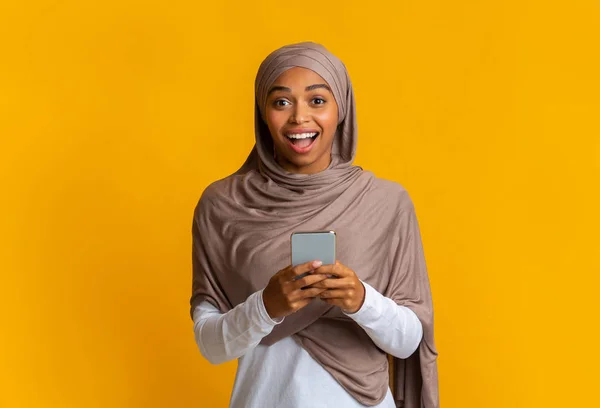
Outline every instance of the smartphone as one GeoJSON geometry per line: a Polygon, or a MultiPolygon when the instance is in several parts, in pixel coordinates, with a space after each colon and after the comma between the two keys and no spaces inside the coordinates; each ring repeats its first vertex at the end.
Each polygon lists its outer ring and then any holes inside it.
{"type": "MultiPolygon", "coordinates": [[[[320,260],[325,265],[334,264],[336,259],[336,233],[333,231],[321,231],[317,232],[294,232],[291,236],[291,264],[294,266],[315,260],[320,260]]],[[[305,273],[298,276],[293,280],[300,279],[310,273],[305,273]]]]}

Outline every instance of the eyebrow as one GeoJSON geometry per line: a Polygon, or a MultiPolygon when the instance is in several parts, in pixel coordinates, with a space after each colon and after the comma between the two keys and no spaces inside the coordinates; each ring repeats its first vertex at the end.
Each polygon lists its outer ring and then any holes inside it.
{"type": "MultiPolygon", "coordinates": [[[[333,93],[330,87],[326,84],[312,84],[314,85],[307,86],[304,91],[311,91],[315,89],[319,89],[322,88],[327,90],[332,93],[333,93]]],[[[292,92],[291,88],[283,86],[272,86],[268,92],[267,96],[276,91],[292,92]]]]}

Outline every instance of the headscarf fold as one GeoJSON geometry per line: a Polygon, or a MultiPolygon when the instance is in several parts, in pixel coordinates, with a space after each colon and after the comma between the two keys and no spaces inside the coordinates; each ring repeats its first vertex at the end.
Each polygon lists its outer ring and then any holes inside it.
{"type": "Polygon", "coordinates": [[[359,402],[368,406],[378,405],[386,396],[390,375],[392,390],[398,406],[406,408],[438,408],[437,357],[433,334],[433,312],[430,289],[417,220],[411,199],[399,184],[376,178],[373,174],[353,165],[357,143],[356,109],[352,86],[345,65],[322,46],[314,43],[300,43],[283,47],[270,54],[262,63],[256,76],[255,128],[256,144],[242,167],[235,173],[210,185],[203,193],[194,213],[193,230],[193,274],[191,312],[203,301],[208,301],[224,313],[246,300],[249,295],[265,287],[273,274],[290,264],[289,237],[293,231],[336,230],[336,257],[379,292],[414,311],[422,323],[424,334],[418,350],[406,360],[391,358],[394,367],[389,368],[387,355],[376,346],[363,329],[339,309],[317,299],[285,319],[260,343],[270,345],[290,335],[359,402]],[[338,125],[332,148],[332,161],[326,170],[310,175],[288,173],[273,158],[273,143],[263,117],[268,90],[282,72],[294,67],[310,68],[328,82],[338,106],[338,125]]]}

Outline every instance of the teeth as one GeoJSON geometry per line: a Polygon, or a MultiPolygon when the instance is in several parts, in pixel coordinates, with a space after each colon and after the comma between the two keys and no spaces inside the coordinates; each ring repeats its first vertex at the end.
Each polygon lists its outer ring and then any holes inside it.
{"type": "Polygon", "coordinates": [[[291,139],[300,139],[311,138],[317,135],[318,132],[314,132],[316,133],[306,133],[292,134],[288,134],[285,136],[291,139]]]}

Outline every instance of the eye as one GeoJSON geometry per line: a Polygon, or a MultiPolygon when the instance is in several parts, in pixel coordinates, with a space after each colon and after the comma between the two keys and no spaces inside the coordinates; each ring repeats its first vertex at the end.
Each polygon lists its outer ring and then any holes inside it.
{"type": "Polygon", "coordinates": [[[282,99],[278,99],[273,102],[273,105],[276,107],[283,107],[288,105],[289,103],[289,101],[282,99]]]}
{"type": "Polygon", "coordinates": [[[321,105],[326,103],[326,102],[323,98],[317,97],[315,98],[313,98],[312,103],[316,105],[321,105]]]}

